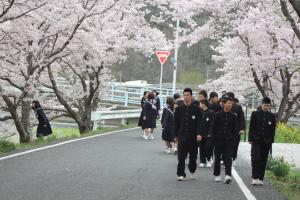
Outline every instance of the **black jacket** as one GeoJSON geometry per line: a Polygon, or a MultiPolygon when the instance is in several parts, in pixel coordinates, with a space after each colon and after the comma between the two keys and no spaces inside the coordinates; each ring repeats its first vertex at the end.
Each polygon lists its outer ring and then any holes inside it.
{"type": "Polygon", "coordinates": [[[172,108],[164,108],[163,111],[161,119],[162,128],[164,129],[164,132],[166,132],[171,135],[174,135],[174,124],[175,126],[174,120],[175,122],[174,111],[173,113],[172,108]]]}
{"type": "Polygon", "coordinates": [[[209,109],[215,112],[219,112],[222,111],[222,106],[218,103],[212,103],[214,104],[209,104],[209,109]]]}
{"type": "Polygon", "coordinates": [[[42,136],[40,135],[45,136],[50,135],[52,132],[52,130],[49,122],[45,114],[42,109],[43,108],[37,108],[35,111],[36,118],[38,119],[39,123],[37,129],[37,134],[36,132],[37,137],[42,136]]]}
{"type": "Polygon", "coordinates": [[[275,132],[276,124],[276,119],[274,114],[270,112],[264,112],[261,110],[257,111],[252,112],[250,121],[249,136],[248,138],[249,142],[259,141],[263,141],[268,144],[269,143],[273,143],[274,141],[275,132]]]}
{"type": "Polygon", "coordinates": [[[214,112],[209,109],[208,109],[204,111],[203,110],[201,111],[200,124],[200,133],[203,137],[208,138],[212,137],[209,133],[210,126],[213,120],[214,112]]]}
{"type": "Polygon", "coordinates": [[[239,132],[241,130],[245,130],[246,127],[245,122],[245,118],[244,113],[242,108],[243,107],[238,104],[234,103],[233,104],[231,111],[231,112],[235,114],[237,118],[237,131],[239,132]]]}
{"type": "Polygon", "coordinates": [[[156,128],[156,124],[157,112],[155,105],[151,102],[147,101],[144,103],[143,110],[143,127],[146,128],[156,128]]]}
{"type": "Polygon", "coordinates": [[[210,128],[209,134],[212,135],[213,139],[216,140],[231,140],[236,137],[238,136],[237,125],[237,117],[231,112],[225,112],[222,110],[223,111],[214,114],[214,118],[210,128]]]}
{"type": "Polygon", "coordinates": [[[154,106],[155,104],[156,108],[157,111],[161,110],[161,105],[160,98],[158,97],[156,97],[154,101],[154,106]]]}
{"type": "Polygon", "coordinates": [[[194,104],[192,104],[188,107],[183,104],[178,107],[177,108],[175,112],[175,137],[178,137],[180,142],[197,142],[197,135],[200,135],[200,108],[194,104]]]}

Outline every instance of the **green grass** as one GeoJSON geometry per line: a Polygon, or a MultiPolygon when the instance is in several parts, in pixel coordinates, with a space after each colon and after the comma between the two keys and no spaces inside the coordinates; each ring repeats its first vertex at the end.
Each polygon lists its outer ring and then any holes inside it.
{"type": "MultiPolygon", "coordinates": [[[[79,130],[76,128],[53,128],[53,133],[50,135],[42,138],[38,138],[38,139],[30,143],[22,144],[17,144],[15,145],[17,150],[21,150],[42,146],[44,145],[62,141],[79,138],[106,133],[108,132],[120,130],[130,128],[136,127],[136,125],[131,124],[133,125],[123,125],[116,127],[101,127],[94,131],[91,131],[83,135],[80,135],[79,130]]],[[[10,152],[15,150],[13,149],[11,151],[7,151],[5,152],[10,152]]]]}
{"type": "Polygon", "coordinates": [[[10,152],[15,150],[16,148],[15,144],[5,140],[0,140],[0,152],[5,153],[10,152]]]}
{"type": "MultiPolygon", "coordinates": [[[[275,143],[285,143],[300,144],[300,128],[299,128],[295,126],[287,125],[282,123],[278,123],[276,128],[275,139],[275,143]]],[[[246,141],[248,141],[249,125],[249,121],[246,121],[246,141]]],[[[244,141],[244,134],[241,138],[241,141],[244,141]]]]}
{"type": "Polygon", "coordinates": [[[268,161],[266,175],[272,186],[274,186],[283,196],[289,200],[298,200],[300,196],[300,172],[295,170],[292,165],[290,165],[283,160],[283,158],[277,158],[273,159],[271,157],[268,161]]]}
{"type": "Polygon", "coordinates": [[[281,123],[279,123],[276,129],[275,142],[282,143],[293,143],[300,144],[300,129],[296,127],[289,126],[281,123]]]}

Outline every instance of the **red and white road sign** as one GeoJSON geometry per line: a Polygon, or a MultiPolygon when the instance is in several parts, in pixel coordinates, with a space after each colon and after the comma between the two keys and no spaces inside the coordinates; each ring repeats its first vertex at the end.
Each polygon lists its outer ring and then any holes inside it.
{"type": "Polygon", "coordinates": [[[156,51],[156,54],[161,64],[163,65],[167,59],[170,54],[170,51],[156,51]]]}

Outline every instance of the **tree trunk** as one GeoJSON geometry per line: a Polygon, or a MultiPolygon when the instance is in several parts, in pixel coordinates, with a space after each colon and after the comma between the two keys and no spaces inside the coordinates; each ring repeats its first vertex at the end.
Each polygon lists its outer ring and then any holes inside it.
{"type": "Polygon", "coordinates": [[[30,123],[30,115],[32,111],[31,108],[31,102],[27,101],[23,101],[22,103],[22,107],[21,112],[22,113],[21,120],[22,125],[26,133],[26,142],[28,142],[32,140],[32,133],[30,123]]]}
{"type": "Polygon", "coordinates": [[[78,113],[81,113],[80,117],[81,119],[80,123],[78,123],[79,130],[81,135],[85,134],[86,133],[87,133],[93,129],[93,125],[91,119],[91,109],[92,105],[91,104],[89,105],[85,105],[84,110],[84,111],[78,113]]]}
{"type": "MultiPolygon", "coordinates": [[[[5,102],[7,106],[13,120],[16,128],[19,134],[20,139],[20,143],[26,143],[30,142],[30,132],[27,132],[26,128],[24,128],[22,121],[20,119],[18,112],[17,113],[17,108],[10,99],[10,98],[5,95],[3,95],[3,99],[5,102]]],[[[30,125],[29,126],[30,128],[30,125]]]]}
{"type": "Polygon", "coordinates": [[[300,0],[289,0],[289,1],[292,5],[298,16],[300,17],[300,0]]]}

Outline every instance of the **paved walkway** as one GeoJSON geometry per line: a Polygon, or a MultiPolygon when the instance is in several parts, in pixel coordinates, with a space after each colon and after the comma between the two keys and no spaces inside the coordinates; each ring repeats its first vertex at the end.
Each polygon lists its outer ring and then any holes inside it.
{"type": "Polygon", "coordinates": [[[213,182],[212,169],[198,169],[195,175],[196,179],[182,182],[176,181],[176,170],[177,160],[176,156],[163,153],[163,144],[160,138],[160,130],[155,131],[156,139],[152,141],[146,141],[142,139],[140,129],[133,129],[77,141],[42,149],[14,157],[0,158],[0,199],[7,200],[119,200],[129,199],[134,200],[221,200],[284,200],[268,183],[263,187],[254,187],[250,185],[251,177],[251,170],[249,164],[241,158],[235,169],[238,175],[234,176],[242,179],[238,182],[236,178],[231,185],[213,182]],[[254,196],[252,199],[245,191],[254,196]]]}

